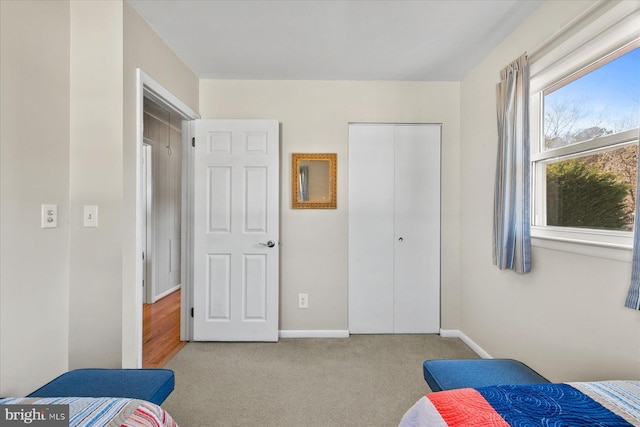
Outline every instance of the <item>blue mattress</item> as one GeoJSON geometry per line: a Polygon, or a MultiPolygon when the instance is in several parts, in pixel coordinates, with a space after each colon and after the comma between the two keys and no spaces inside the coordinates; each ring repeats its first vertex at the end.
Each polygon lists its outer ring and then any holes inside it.
{"type": "Polygon", "coordinates": [[[175,383],[173,371],[168,369],[79,369],[65,373],[28,395],[27,397],[109,397],[128,398],[145,400],[160,406],[173,390],[175,383]]]}
{"type": "Polygon", "coordinates": [[[512,385],[523,384],[536,384],[549,383],[548,380],[523,363],[512,359],[436,359],[423,362],[423,372],[425,380],[433,392],[470,387],[473,388],[506,384],[512,385]]]}

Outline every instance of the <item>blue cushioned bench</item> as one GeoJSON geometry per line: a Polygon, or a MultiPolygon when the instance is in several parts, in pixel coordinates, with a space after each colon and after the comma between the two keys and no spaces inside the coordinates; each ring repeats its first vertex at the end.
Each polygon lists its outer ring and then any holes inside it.
{"type": "Polygon", "coordinates": [[[141,399],[160,405],[174,389],[175,382],[173,371],[168,369],[79,369],[62,374],[26,397],[115,397],[141,399]]]}
{"type": "Polygon", "coordinates": [[[474,388],[495,385],[512,385],[550,383],[549,381],[523,363],[512,359],[438,359],[434,360],[428,360],[423,363],[424,378],[432,391],[438,391],[463,388],[474,388]]]}

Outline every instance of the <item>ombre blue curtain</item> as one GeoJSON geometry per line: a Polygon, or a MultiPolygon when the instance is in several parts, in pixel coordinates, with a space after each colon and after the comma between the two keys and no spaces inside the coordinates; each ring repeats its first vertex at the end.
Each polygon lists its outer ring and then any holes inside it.
{"type": "Polygon", "coordinates": [[[501,81],[497,86],[497,103],[498,149],[494,201],[494,225],[493,262],[501,269],[513,270],[519,273],[528,273],[531,268],[530,205],[530,149],[529,126],[529,68],[527,56],[524,54],[501,71],[501,81]]]}
{"type": "MultiPolygon", "coordinates": [[[[625,303],[626,307],[640,310],[640,217],[640,198],[636,197],[636,212],[634,222],[634,235],[632,255],[632,268],[631,283],[625,303]]],[[[636,195],[639,188],[640,190],[640,154],[638,157],[638,174],[636,186],[636,195]]]]}

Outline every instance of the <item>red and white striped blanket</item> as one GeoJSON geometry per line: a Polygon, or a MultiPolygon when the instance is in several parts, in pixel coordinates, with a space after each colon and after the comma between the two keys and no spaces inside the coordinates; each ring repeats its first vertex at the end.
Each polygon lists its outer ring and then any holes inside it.
{"type": "Polygon", "coordinates": [[[8,398],[0,399],[0,405],[69,405],[69,427],[177,427],[176,423],[168,413],[159,406],[149,402],[141,400],[122,398],[98,398],[76,397],[42,398],[8,398]]]}

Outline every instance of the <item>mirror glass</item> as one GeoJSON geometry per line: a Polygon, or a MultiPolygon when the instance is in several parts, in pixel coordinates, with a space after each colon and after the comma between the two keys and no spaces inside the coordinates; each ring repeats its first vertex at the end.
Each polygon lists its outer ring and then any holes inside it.
{"type": "Polygon", "coordinates": [[[292,206],[295,209],[308,208],[336,208],[336,153],[293,153],[292,158],[292,206]]]}

